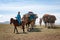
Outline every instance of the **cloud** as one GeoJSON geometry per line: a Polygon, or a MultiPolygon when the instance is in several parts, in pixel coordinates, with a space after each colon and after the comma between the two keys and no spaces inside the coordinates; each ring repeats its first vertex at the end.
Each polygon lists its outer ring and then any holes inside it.
{"type": "Polygon", "coordinates": [[[47,10],[56,9],[60,9],[60,6],[55,6],[57,5],[53,6],[55,5],[23,5],[23,6],[16,4],[18,5],[14,4],[4,4],[6,5],[1,5],[0,8],[0,10],[7,10],[11,11],[12,9],[12,11],[17,10],[26,10],[24,9],[29,10],[37,9],[41,11],[42,10],[47,10]]]}
{"type": "Polygon", "coordinates": [[[2,15],[0,18],[0,22],[9,21],[10,21],[10,18],[14,18],[16,16],[12,15],[2,15]]]}
{"type": "Polygon", "coordinates": [[[2,16],[3,15],[0,15],[0,19],[2,16]]]}

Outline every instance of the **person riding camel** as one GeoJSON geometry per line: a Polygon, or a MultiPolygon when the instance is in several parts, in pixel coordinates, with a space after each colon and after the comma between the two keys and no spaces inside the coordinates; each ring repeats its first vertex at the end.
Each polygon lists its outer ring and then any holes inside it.
{"type": "Polygon", "coordinates": [[[21,23],[21,16],[19,11],[16,17],[16,21],[17,19],[19,26],[21,23]]]}

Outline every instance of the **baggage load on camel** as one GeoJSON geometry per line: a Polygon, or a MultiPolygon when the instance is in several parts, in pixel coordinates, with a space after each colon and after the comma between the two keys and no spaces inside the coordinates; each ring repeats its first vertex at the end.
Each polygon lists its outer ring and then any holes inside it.
{"type": "Polygon", "coordinates": [[[26,15],[25,13],[23,17],[26,19],[27,18],[30,20],[28,21],[36,20],[34,19],[38,18],[37,14],[35,14],[32,12],[28,12],[26,15]]]}
{"type": "Polygon", "coordinates": [[[35,19],[35,14],[32,12],[28,12],[28,15],[30,15],[29,18],[30,21],[35,19]]]}

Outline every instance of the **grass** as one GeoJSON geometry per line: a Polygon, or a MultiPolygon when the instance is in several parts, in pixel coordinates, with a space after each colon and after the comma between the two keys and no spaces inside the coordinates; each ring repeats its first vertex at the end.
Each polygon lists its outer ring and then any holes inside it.
{"type": "MultiPolygon", "coordinates": [[[[29,32],[26,31],[26,33],[22,33],[22,29],[18,27],[18,30],[20,34],[13,33],[13,29],[14,29],[13,25],[10,25],[10,24],[0,24],[0,40],[60,40],[60,26],[58,25],[55,27],[55,29],[49,29],[44,27],[44,26],[39,26],[38,24],[32,31],[29,32]]],[[[26,29],[25,29],[26,30],[26,29]]]]}

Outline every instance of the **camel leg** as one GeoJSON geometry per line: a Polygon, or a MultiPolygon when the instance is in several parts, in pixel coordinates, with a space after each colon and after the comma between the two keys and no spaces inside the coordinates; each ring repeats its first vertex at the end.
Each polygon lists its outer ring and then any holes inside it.
{"type": "Polygon", "coordinates": [[[47,24],[46,22],[45,25],[45,29],[47,25],[47,24]]]}
{"type": "Polygon", "coordinates": [[[32,30],[34,26],[35,25],[32,25],[32,30]]]}
{"type": "Polygon", "coordinates": [[[30,25],[31,24],[28,24],[27,29],[27,31],[30,31],[30,27],[29,29],[30,25]]]}
{"type": "Polygon", "coordinates": [[[52,23],[50,23],[50,28],[52,28],[52,23]]]}
{"type": "Polygon", "coordinates": [[[41,22],[40,25],[41,27],[41,22]]]}
{"type": "Polygon", "coordinates": [[[51,23],[51,28],[54,28],[55,24],[54,26],[54,23],[51,23]]]}
{"type": "Polygon", "coordinates": [[[53,29],[55,26],[55,24],[53,22],[52,25],[53,29]]]}
{"type": "Polygon", "coordinates": [[[41,22],[39,22],[40,24],[41,27],[41,22]]]}
{"type": "Polygon", "coordinates": [[[55,24],[53,22],[53,26],[55,29],[55,24]]]}
{"type": "Polygon", "coordinates": [[[34,23],[35,25],[34,20],[31,25],[33,30],[34,27],[34,23]]]}
{"type": "Polygon", "coordinates": [[[27,32],[28,30],[28,24],[26,24],[27,32]]]}
{"type": "Polygon", "coordinates": [[[23,28],[23,34],[25,31],[25,29],[23,25],[22,28],[23,26],[22,30],[23,28]]]}
{"type": "Polygon", "coordinates": [[[48,28],[51,28],[50,23],[48,23],[48,28]]]}

